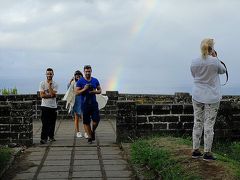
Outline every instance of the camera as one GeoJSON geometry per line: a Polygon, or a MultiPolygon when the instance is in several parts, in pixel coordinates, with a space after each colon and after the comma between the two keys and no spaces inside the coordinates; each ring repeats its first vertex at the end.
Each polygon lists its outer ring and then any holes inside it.
{"type": "Polygon", "coordinates": [[[93,91],[93,87],[91,83],[88,84],[89,89],[88,87],[89,91],[93,91]]]}

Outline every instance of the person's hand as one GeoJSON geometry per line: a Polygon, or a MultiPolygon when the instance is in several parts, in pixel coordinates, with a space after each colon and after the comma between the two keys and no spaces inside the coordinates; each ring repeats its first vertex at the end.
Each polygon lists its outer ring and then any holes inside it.
{"type": "Polygon", "coordinates": [[[214,50],[213,49],[211,54],[213,57],[217,57],[217,52],[214,50]]]}
{"type": "Polygon", "coordinates": [[[91,91],[89,91],[89,94],[96,94],[96,90],[94,89],[91,91]]]}
{"type": "Polygon", "coordinates": [[[89,84],[86,84],[84,87],[85,90],[89,89],[89,84]]]}

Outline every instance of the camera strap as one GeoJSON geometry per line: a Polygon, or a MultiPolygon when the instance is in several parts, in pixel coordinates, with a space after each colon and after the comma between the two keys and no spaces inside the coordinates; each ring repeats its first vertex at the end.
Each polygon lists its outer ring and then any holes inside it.
{"type": "Polygon", "coordinates": [[[227,68],[224,62],[220,60],[221,64],[225,67],[226,71],[226,81],[222,86],[226,85],[226,84],[228,81],[228,73],[227,68]]]}

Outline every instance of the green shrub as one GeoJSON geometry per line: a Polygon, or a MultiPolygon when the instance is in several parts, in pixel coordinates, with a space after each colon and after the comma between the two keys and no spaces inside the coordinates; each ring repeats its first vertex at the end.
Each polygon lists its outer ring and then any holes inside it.
{"type": "Polygon", "coordinates": [[[4,147],[0,147],[0,170],[2,170],[6,165],[9,160],[10,160],[11,156],[11,149],[4,147]]]}
{"type": "Polygon", "coordinates": [[[0,93],[3,95],[16,95],[17,93],[17,89],[15,86],[13,89],[9,89],[8,87],[8,89],[4,88],[0,90],[0,93]]]}
{"type": "Polygon", "coordinates": [[[240,162],[240,142],[233,142],[230,146],[230,152],[231,150],[230,155],[231,158],[240,162]]]}

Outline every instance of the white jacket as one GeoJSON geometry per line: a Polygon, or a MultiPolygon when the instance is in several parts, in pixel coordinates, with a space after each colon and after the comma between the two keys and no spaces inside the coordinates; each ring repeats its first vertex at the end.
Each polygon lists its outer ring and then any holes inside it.
{"type": "Polygon", "coordinates": [[[75,90],[75,83],[76,85],[75,81],[72,81],[67,91],[62,99],[62,100],[67,101],[66,104],[66,109],[70,109],[67,111],[70,113],[74,105],[75,101],[75,95],[76,97],[75,93],[74,88],[75,90]]]}

